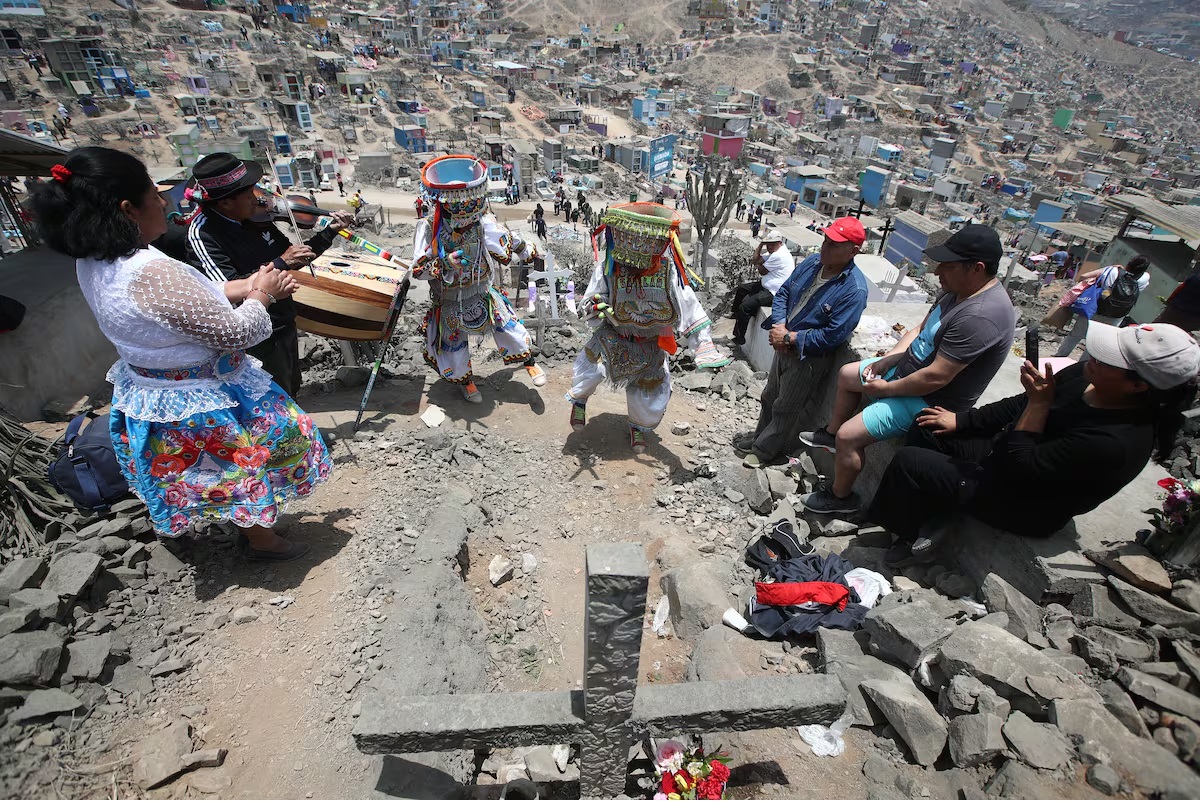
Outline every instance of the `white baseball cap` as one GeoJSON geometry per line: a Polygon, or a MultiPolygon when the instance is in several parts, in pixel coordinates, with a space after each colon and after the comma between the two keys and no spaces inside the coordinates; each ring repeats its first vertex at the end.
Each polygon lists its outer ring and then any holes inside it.
{"type": "Polygon", "coordinates": [[[1121,328],[1091,321],[1085,340],[1086,350],[1091,357],[1107,365],[1131,370],[1150,385],[1159,390],[1171,389],[1195,379],[1200,372],[1200,346],[1190,334],[1175,325],[1158,323],[1121,328]]]}
{"type": "Polygon", "coordinates": [[[761,243],[768,243],[783,242],[783,236],[777,231],[772,231],[765,234],[761,239],[761,243]]]}

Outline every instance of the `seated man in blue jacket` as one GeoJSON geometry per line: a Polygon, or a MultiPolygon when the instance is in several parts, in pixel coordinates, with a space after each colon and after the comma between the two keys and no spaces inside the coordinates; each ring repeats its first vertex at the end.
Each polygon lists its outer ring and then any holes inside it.
{"type": "Polygon", "coordinates": [[[798,265],[774,296],[771,315],[761,326],[769,331],[768,340],[776,351],[767,384],[761,397],[761,412],[754,436],[734,445],[738,450],[747,453],[743,464],[755,468],[782,461],[785,452],[797,445],[806,391],[814,379],[828,371],[835,352],[840,345],[846,342],[858,324],[867,302],[868,293],[866,280],[853,261],[866,239],[865,230],[857,218],[844,216],[823,230],[824,240],[820,252],[810,256],[798,265]]]}

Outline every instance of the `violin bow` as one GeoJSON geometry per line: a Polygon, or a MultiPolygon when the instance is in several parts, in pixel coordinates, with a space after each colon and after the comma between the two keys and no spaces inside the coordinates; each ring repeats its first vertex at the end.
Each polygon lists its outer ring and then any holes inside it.
{"type": "MultiPolygon", "coordinates": [[[[279,196],[283,198],[294,233],[299,234],[300,228],[297,223],[290,203],[283,194],[283,188],[281,183],[279,183],[280,189],[279,196]]],[[[278,153],[268,146],[268,150],[272,157],[272,171],[274,174],[274,164],[278,157],[278,153]]],[[[312,276],[316,277],[315,270],[310,262],[307,266],[312,276]]],[[[273,178],[279,180],[276,174],[273,178]]]]}

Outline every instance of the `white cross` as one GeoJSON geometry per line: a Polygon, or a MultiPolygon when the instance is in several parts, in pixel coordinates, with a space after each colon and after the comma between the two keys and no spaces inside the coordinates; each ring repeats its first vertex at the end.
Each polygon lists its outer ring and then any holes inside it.
{"type": "Polygon", "coordinates": [[[556,284],[558,278],[568,278],[572,276],[572,272],[565,270],[556,270],[554,258],[552,254],[548,252],[544,256],[545,271],[532,271],[527,275],[531,281],[545,279],[549,285],[551,317],[555,319],[559,318],[558,299],[556,284]]]}

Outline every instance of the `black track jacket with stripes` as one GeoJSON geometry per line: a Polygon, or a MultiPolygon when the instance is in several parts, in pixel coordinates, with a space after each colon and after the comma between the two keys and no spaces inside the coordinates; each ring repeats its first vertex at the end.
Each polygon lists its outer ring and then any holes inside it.
{"type": "MultiPolygon", "coordinates": [[[[292,243],[273,223],[265,229],[250,228],[216,213],[201,211],[190,224],[187,240],[188,262],[208,278],[215,282],[244,278],[258,271],[261,266],[282,255],[292,243]]],[[[268,308],[274,327],[291,323],[296,318],[296,306],[291,298],[279,300],[268,308]]],[[[320,255],[329,248],[336,234],[334,228],[326,228],[305,242],[315,254],[320,255]]]]}

